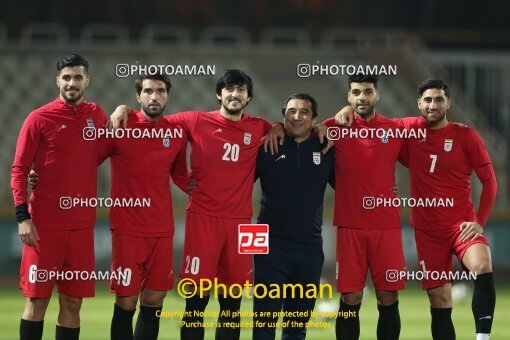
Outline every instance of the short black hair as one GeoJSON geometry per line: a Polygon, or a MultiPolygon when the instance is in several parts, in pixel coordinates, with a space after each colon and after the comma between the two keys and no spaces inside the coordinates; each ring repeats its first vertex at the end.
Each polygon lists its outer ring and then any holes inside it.
{"type": "Polygon", "coordinates": [[[450,98],[450,94],[449,87],[445,82],[439,79],[428,79],[423,81],[419,84],[417,88],[419,97],[421,97],[426,90],[431,89],[436,89],[443,90],[445,94],[446,97],[450,98]]]}
{"type": "Polygon", "coordinates": [[[351,88],[351,83],[360,83],[365,82],[372,83],[374,84],[374,88],[377,88],[377,85],[379,78],[377,75],[354,74],[355,75],[350,75],[348,79],[349,89],[351,88]]]}
{"type": "Polygon", "coordinates": [[[312,118],[316,118],[318,115],[318,105],[315,99],[310,95],[306,93],[297,93],[289,96],[284,102],[282,108],[282,114],[285,115],[286,110],[288,102],[291,100],[296,99],[307,100],[311,103],[312,109],[312,118]]]}
{"type": "Polygon", "coordinates": [[[76,54],[69,54],[64,56],[64,57],[57,61],[57,69],[59,72],[64,68],[68,67],[83,66],[86,73],[88,72],[89,65],[87,61],[87,60],[80,55],[76,54]]]}
{"type": "Polygon", "coordinates": [[[247,85],[248,97],[253,98],[253,85],[251,77],[244,72],[240,70],[236,69],[227,69],[224,73],[221,78],[219,78],[216,84],[216,94],[220,95],[223,88],[230,86],[234,86],[236,85],[238,86],[247,85]]]}
{"type": "Polygon", "coordinates": [[[140,95],[143,88],[143,81],[147,79],[161,81],[165,83],[167,94],[169,93],[172,86],[169,78],[167,75],[159,73],[155,73],[157,74],[141,74],[135,82],[135,88],[137,92],[138,95],[140,95]]]}

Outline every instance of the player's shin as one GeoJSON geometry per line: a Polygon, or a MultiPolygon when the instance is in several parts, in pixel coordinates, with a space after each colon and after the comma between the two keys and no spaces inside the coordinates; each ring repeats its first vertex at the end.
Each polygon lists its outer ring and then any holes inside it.
{"type": "Polygon", "coordinates": [[[122,308],[116,304],[114,304],[114,313],[112,318],[111,327],[111,340],[133,340],[133,330],[132,321],[136,310],[126,310],[122,308]]]}
{"type": "Polygon", "coordinates": [[[431,328],[433,340],[455,340],[456,338],[455,330],[451,316],[452,308],[431,308],[431,313],[432,319],[431,328]]]}
{"type": "Polygon", "coordinates": [[[160,319],[157,312],[162,310],[162,306],[158,307],[149,307],[140,305],[140,312],[139,312],[133,338],[135,340],[157,340],[159,332],[159,321],[160,319]]]}
{"type": "Polygon", "coordinates": [[[79,340],[80,328],[81,327],[73,328],[64,327],[62,326],[56,325],[56,329],[55,336],[56,340],[79,340]]]}
{"type": "Polygon", "coordinates": [[[43,332],[44,320],[38,321],[32,321],[21,319],[20,324],[20,340],[41,340],[43,332]]]}
{"type": "Polygon", "coordinates": [[[215,340],[236,340],[240,338],[240,323],[241,319],[240,314],[241,298],[225,297],[218,297],[220,308],[217,327],[215,340]]]}
{"type": "Polygon", "coordinates": [[[392,304],[388,306],[378,305],[379,317],[377,327],[377,340],[393,340],[399,339],[400,332],[401,326],[400,318],[398,306],[399,302],[397,301],[392,304]]]}
{"type": "Polygon", "coordinates": [[[337,340],[355,340],[359,338],[360,332],[359,311],[362,303],[355,305],[349,305],[344,302],[340,299],[340,308],[336,320],[335,331],[337,340]]]}
{"type": "Polygon", "coordinates": [[[472,310],[475,321],[477,340],[482,339],[489,339],[488,335],[491,331],[496,300],[496,295],[493,274],[492,272],[477,275],[476,280],[474,280],[474,288],[472,304],[472,310]]]}
{"type": "Polygon", "coordinates": [[[181,340],[199,340],[204,339],[204,320],[203,313],[205,310],[209,300],[209,295],[202,297],[194,296],[190,298],[186,298],[186,306],[184,315],[181,321],[181,340]]]}

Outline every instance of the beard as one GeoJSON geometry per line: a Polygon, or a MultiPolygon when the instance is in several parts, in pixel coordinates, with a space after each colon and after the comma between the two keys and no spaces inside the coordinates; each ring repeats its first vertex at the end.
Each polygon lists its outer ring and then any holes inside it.
{"type": "Polygon", "coordinates": [[[84,90],[80,91],[77,89],[72,89],[74,90],[76,94],[74,96],[70,96],[68,93],[68,90],[62,91],[61,92],[62,97],[64,98],[67,103],[74,103],[78,101],[83,97],[84,93],[84,90]]]}
{"type": "Polygon", "coordinates": [[[358,108],[358,105],[355,106],[354,110],[357,114],[363,118],[365,118],[373,114],[375,110],[375,107],[370,105],[371,104],[365,104],[369,107],[366,108],[368,109],[362,110],[358,108]]]}
{"type": "Polygon", "coordinates": [[[446,113],[444,112],[437,112],[437,118],[435,118],[431,119],[426,112],[423,112],[422,115],[425,119],[427,123],[428,126],[433,127],[440,125],[446,118],[446,113]]]}
{"type": "Polygon", "coordinates": [[[146,115],[147,114],[149,117],[153,118],[158,116],[162,114],[166,106],[160,106],[162,105],[157,106],[143,105],[142,103],[142,109],[146,115]]]}
{"type": "Polygon", "coordinates": [[[228,108],[228,103],[222,103],[223,108],[231,115],[238,116],[236,115],[240,115],[246,106],[246,104],[238,109],[232,109],[228,108]]]}

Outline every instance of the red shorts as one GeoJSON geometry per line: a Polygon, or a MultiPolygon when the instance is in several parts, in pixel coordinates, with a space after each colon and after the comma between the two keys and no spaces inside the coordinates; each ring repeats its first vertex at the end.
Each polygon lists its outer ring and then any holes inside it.
{"type": "Polygon", "coordinates": [[[40,238],[37,248],[30,247],[24,243],[20,268],[20,288],[26,298],[50,298],[55,282],[57,286],[57,291],[61,294],[73,297],[94,297],[95,282],[93,279],[81,280],[86,275],[75,274],[75,272],[87,272],[86,277],[90,277],[95,268],[94,249],[94,229],[67,230],[37,230],[40,238]]]}
{"type": "Polygon", "coordinates": [[[402,242],[402,233],[401,229],[371,229],[343,228],[339,227],[337,230],[337,250],[336,254],[337,262],[337,291],[345,293],[361,291],[365,286],[367,271],[370,267],[371,276],[375,289],[392,291],[405,289],[405,279],[394,280],[387,280],[387,272],[405,270],[405,266],[402,242]]]}
{"type": "Polygon", "coordinates": [[[172,289],[174,284],[173,265],[173,235],[170,237],[142,237],[120,234],[114,231],[112,234],[112,262],[111,271],[117,275],[117,279],[112,279],[110,283],[111,291],[119,296],[133,296],[137,295],[145,288],[153,290],[164,291],[172,289]]]}
{"type": "MultiPolygon", "coordinates": [[[[415,228],[415,238],[420,269],[424,271],[444,273],[450,273],[453,269],[453,259],[452,255],[454,255],[461,261],[467,249],[473,244],[480,243],[488,245],[488,241],[483,235],[472,241],[470,240],[464,243],[460,242],[460,224],[464,222],[458,222],[452,228],[441,230],[430,230],[419,228],[415,228]]],[[[422,288],[426,290],[444,285],[453,281],[444,278],[439,280],[423,279],[421,283],[422,288]]]]}
{"type": "Polygon", "coordinates": [[[251,223],[250,219],[228,218],[221,218],[204,215],[191,212],[186,212],[185,241],[183,259],[180,275],[181,278],[190,278],[197,280],[204,278],[211,280],[218,277],[218,281],[224,284],[243,284],[247,281],[252,282],[252,256],[249,254],[239,254],[238,245],[238,225],[251,223]]]}

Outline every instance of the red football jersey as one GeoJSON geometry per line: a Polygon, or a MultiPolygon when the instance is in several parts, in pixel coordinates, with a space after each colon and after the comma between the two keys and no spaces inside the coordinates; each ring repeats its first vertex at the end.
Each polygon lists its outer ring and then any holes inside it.
{"type": "Polygon", "coordinates": [[[376,113],[374,118],[368,122],[355,114],[353,123],[351,127],[337,126],[333,117],[323,123],[330,128],[338,128],[338,134],[345,134],[350,131],[363,137],[367,134],[368,138],[342,137],[334,141],[335,163],[335,200],[334,225],[343,227],[358,228],[392,229],[401,227],[400,216],[400,208],[396,205],[374,206],[375,200],[380,199],[390,200],[396,197],[392,190],[395,180],[395,165],[398,159],[404,139],[395,137],[379,138],[381,134],[373,133],[368,133],[369,129],[377,129],[381,131],[393,130],[393,136],[400,128],[397,123],[376,113]]]}
{"type": "Polygon", "coordinates": [[[438,229],[450,228],[460,221],[475,221],[475,212],[471,196],[471,175],[474,169],[491,163],[487,150],[480,136],[471,128],[463,124],[449,122],[447,126],[438,130],[432,130],[427,127],[425,119],[421,117],[413,117],[398,120],[408,129],[415,128],[426,129],[426,138],[407,139],[406,143],[411,185],[411,196],[416,199],[421,198],[436,199],[434,203],[427,206],[417,206],[411,209],[411,224],[417,228],[438,229]]]}
{"type": "Polygon", "coordinates": [[[254,176],[255,164],[262,137],[268,132],[271,126],[266,120],[244,114],[240,121],[232,121],[222,117],[219,110],[211,112],[190,111],[164,117],[171,122],[180,125],[186,130],[191,146],[191,163],[192,175],[196,182],[196,186],[190,196],[188,211],[212,216],[231,218],[252,218],[252,193],[254,182],[254,176]]]}
{"type": "Polygon", "coordinates": [[[14,161],[11,173],[11,186],[16,206],[27,202],[27,177],[33,165],[39,176],[39,181],[30,196],[29,210],[36,228],[43,230],[68,230],[86,228],[93,228],[95,224],[95,207],[75,207],[71,209],[60,208],[66,198],[95,198],[97,190],[97,141],[84,139],[84,128],[100,128],[108,118],[101,107],[94,103],[83,101],[80,105],[76,106],[64,103],[61,99],[57,99],[31,112],[23,124],[18,139],[14,161]]]}
{"type": "Polygon", "coordinates": [[[129,199],[150,200],[150,207],[118,207],[112,206],[110,210],[110,229],[120,234],[148,237],[161,237],[173,235],[174,229],[174,224],[170,183],[170,174],[174,181],[183,191],[187,192],[187,185],[188,173],[186,163],[186,151],[187,139],[186,134],[182,128],[164,119],[153,121],[148,120],[140,111],[134,111],[128,118],[127,129],[136,129],[126,138],[104,138],[100,140],[99,164],[103,162],[105,158],[111,157],[111,177],[112,181],[111,194],[112,199],[129,199]],[[141,138],[132,138],[141,135],[141,138]]]}

